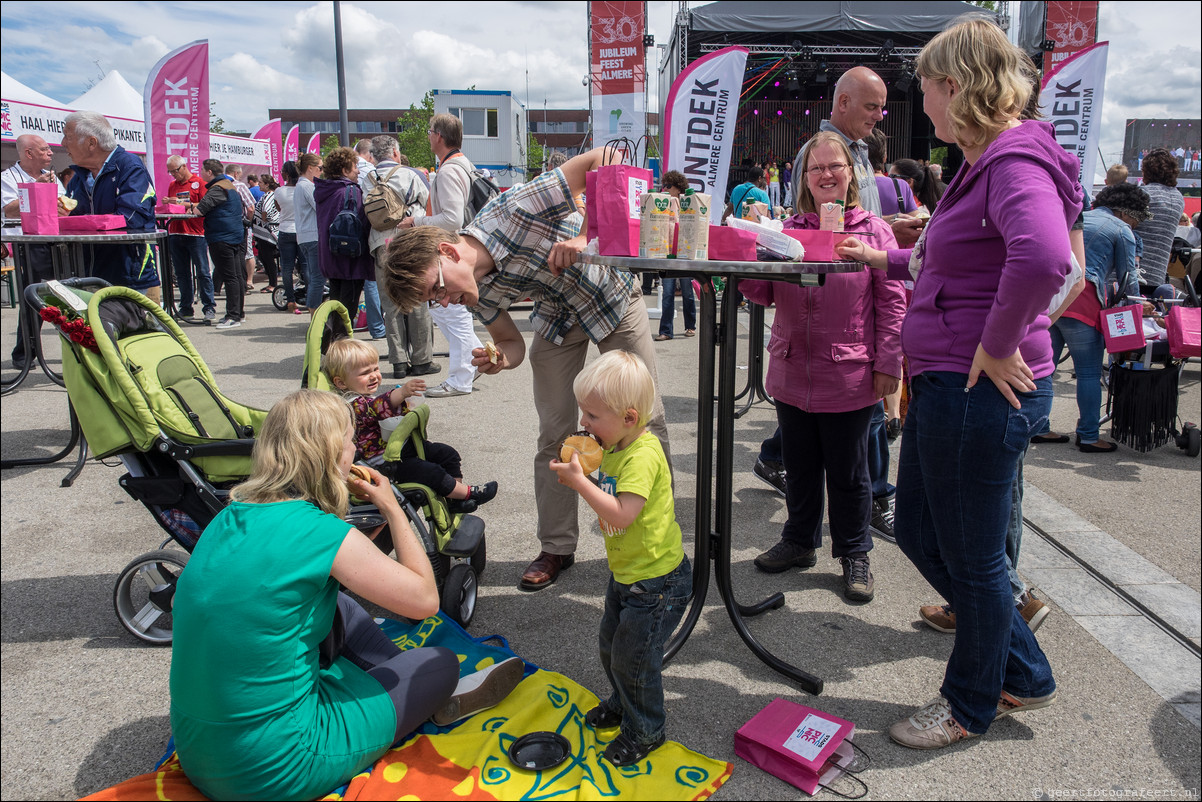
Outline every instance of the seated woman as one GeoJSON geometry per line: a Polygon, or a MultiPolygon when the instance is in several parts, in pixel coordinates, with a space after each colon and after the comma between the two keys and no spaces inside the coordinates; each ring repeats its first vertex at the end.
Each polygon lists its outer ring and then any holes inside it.
{"type": "MultiPolygon", "coordinates": [[[[904,310],[904,288],[878,271],[828,275],[825,286],[808,288],[767,281],[744,281],[738,286],[749,301],[777,308],[768,350],[771,358],[765,387],[775,400],[783,447],[788,515],[779,543],[755,559],[758,570],[772,572],[815,566],[822,533],[824,482],[828,498],[832,555],[842,563],[844,596],[853,601],[870,602],[874,592],[868,554],[873,545],[869,530],[872,496],[868,467],[869,424],[878,400],[897,389],[902,367],[900,334],[904,310]]],[[[839,134],[827,132],[816,134],[804,152],[798,202],[800,213],[786,221],[785,228],[818,229],[820,204],[841,201],[846,203],[844,230],[863,233],[883,248],[897,247],[889,224],[860,208],[852,157],[839,134]]]]}
{"type": "MultiPolygon", "coordinates": [[[[1102,364],[1105,357],[1105,341],[1100,327],[1100,311],[1122,296],[1139,295],[1139,274],[1135,260],[1136,247],[1133,229],[1149,218],[1149,195],[1135,184],[1122,183],[1102,190],[1094,201],[1094,208],[1084,213],[1085,274],[1089,285],[1053,324],[1050,330],[1053,351],[1058,363],[1067,344],[1076,376],[1076,397],[1079,416],[1076,431],[1076,441],[1080,451],[1088,453],[1105,453],[1117,450],[1115,443],[1100,440],[1099,432],[1102,397],[1101,384],[1102,364]]],[[[1032,443],[1067,443],[1068,436],[1052,432],[1046,424],[1041,432],[1032,438],[1032,443]]]]}
{"type": "Polygon", "coordinates": [[[206,529],[180,578],[174,599],[170,720],[181,765],[192,784],[213,799],[312,799],[346,782],[428,718],[443,726],[501,701],[522,678],[524,664],[515,657],[460,680],[457,654],[439,647],[400,651],[359,605],[339,589],[339,585],[403,617],[421,619],[437,613],[439,595],[425,548],[410,529],[386,479],[372,469],[372,484],[348,476],[355,450],[350,409],[333,393],[303,390],[285,397],[270,411],[254,448],[251,477],[232,491],[232,501],[206,529]],[[396,561],[386,556],[362,533],[341,519],[347,510],[348,489],[375,504],[388,521],[396,551],[396,561]]]}

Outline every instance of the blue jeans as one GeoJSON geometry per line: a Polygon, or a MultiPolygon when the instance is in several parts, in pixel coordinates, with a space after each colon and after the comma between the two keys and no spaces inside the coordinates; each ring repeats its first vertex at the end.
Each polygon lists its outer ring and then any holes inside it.
{"type": "Polygon", "coordinates": [[[692,280],[688,278],[671,278],[665,276],[662,280],[663,291],[659,332],[662,335],[673,336],[673,327],[675,307],[675,293],[677,285],[680,284],[685,330],[696,330],[696,314],[692,280]]]}
{"type": "Polygon", "coordinates": [[[929,583],[955,609],[957,620],[955,641],[941,690],[958,722],[972,733],[985,733],[994,717],[1001,690],[1023,697],[1044,696],[1056,689],[1050,665],[1015,605],[1007,575],[1005,554],[1018,464],[1030,438],[1044,423],[1051,408],[1051,377],[1036,380],[1036,391],[1018,394],[1022,409],[1014,410],[986,375],[966,392],[966,374],[927,371],[912,379],[911,398],[902,441],[895,512],[897,544],[929,583]]]}
{"type": "Polygon", "coordinates": [[[886,431],[887,419],[883,400],[877,402],[873,410],[868,433],[868,465],[873,499],[886,498],[893,495],[896,488],[888,482],[889,460],[889,442],[886,431]]]}
{"type": "Polygon", "coordinates": [[[692,576],[690,563],[686,555],[677,567],[666,575],[639,581],[629,585],[618,582],[611,574],[607,588],[605,608],[599,636],[601,662],[613,689],[611,696],[600,704],[604,710],[622,713],[621,731],[636,744],[647,744],[656,741],[664,734],[666,715],[664,708],[662,672],[664,645],[682,617],[692,594],[692,576]]]}
{"type": "Polygon", "coordinates": [[[300,268],[304,270],[304,263],[300,253],[295,233],[279,232],[278,240],[280,277],[285,293],[285,300],[289,302],[295,302],[294,268],[298,267],[298,258],[300,263],[300,268]]]}
{"type": "Polygon", "coordinates": [[[191,311],[194,303],[194,290],[193,273],[198,277],[200,301],[204,312],[215,310],[214,287],[210,268],[208,251],[205,239],[201,237],[184,235],[169,235],[168,240],[175,277],[176,284],[179,289],[179,309],[183,312],[191,311]]]}
{"type": "Polygon", "coordinates": [[[1082,443],[1096,443],[1099,439],[1102,398],[1101,376],[1105,350],[1103,334],[1095,328],[1076,319],[1062,317],[1053,324],[1050,330],[1053,352],[1058,362],[1067,344],[1076,375],[1076,398],[1079,416],[1076,429],[1082,443]]]}
{"type": "Polygon", "coordinates": [[[382,313],[377,281],[365,281],[363,289],[368,331],[373,339],[383,339],[386,335],[386,329],[382,313]]]}
{"type": "Polygon", "coordinates": [[[320,305],[326,286],[326,279],[320,268],[319,259],[319,245],[317,241],[297,243],[299,248],[305,259],[308,280],[307,289],[306,305],[310,310],[314,310],[320,305]]]}

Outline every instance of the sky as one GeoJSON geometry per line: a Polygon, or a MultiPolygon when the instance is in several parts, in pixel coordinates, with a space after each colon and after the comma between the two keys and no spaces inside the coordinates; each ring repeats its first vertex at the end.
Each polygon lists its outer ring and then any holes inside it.
{"type": "MultiPolygon", "coordinates": [[[[89,2],[5,2],[0,20],[4,72],[38,91],[67,102],[83,93],[107,71],[117,69],[139,91],[149,71],[162,55],[189,41],[206,38],[210,41],[210,91],[217,113],[231,130],[254,131],[267,120],[267,108],[337,108],[332,2],[89,2]]],[[[406,108],[430,89],[508,89],[530,108],[588,108],[587,89],[581,83],[588,70],[586,2],[342,2],[341,7],[349,108],[406,108]]],[[[1099,14],[1099,41],[1111,41],[1103,111],[1102,157],[1108,164],[1120,158],[1126,118],[1202,118],[1202,4],[1195,2],[1103,2],[1099,14]]],[[[648,3],[649,30],[660,44],[668,42],[677,3],[655,0],[648,3]]],[[[656,65],[648,65],[654,99],[656,65]]]]}

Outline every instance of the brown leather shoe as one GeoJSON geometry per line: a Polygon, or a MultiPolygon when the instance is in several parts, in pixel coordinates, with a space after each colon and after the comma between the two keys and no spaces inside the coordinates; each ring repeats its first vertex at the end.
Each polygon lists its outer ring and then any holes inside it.
{"type": "Polygon", "coordinates": [[[544,551],[527,567],[519,584],[519,589],[528,592],[536,592],[547,588],[556,581],[560,572],[574,565],[574,555],[556,555],[544,551]]]}

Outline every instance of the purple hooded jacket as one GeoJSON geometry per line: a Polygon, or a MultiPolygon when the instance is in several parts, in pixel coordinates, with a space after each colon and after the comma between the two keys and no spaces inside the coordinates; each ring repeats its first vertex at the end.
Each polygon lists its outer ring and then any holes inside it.
{"type": "MultiPolygon", "coordinates": [[[[829,275],[823,287],[803,287],[779,281],[741,281],[737,287],[750,300],[764,306],[775,303],[776,313],[767,350],[771,356],[765,388],[775,398],[804,411],[814,413],[836,413],[862,409],[878,401],[873,388],[874,371],[898,378],[902,376],[902,356],[899,335],[905,310],[904,289],[899,282],[889,280],[881,271],[866,269],[856,273],[829,275]]],[[[845,213],[845,230],[870,232],[877,236],[869,240],[875,247],[888,248],[896,245],[890,226],[881,219],[856,206],[845,213]]],[[[818,229],[818,214],[798,214],[786,221],[785,228],[818,229]]]]}
{"type": "Polygon", "coordinates": [[[1028,121],[1001,133],[971,168],[966,164],[952,180],[914,250],[890,251],[888,276],[909,281],[911,256],[918,267],[913,294],[902,330],[902,343],[912,376],[931,370],[968,373],[978,345],[995,358],[1004,358],[1018,350],[1037,379],[1051,374],[1054,368],[1045,309],[1070,272],[1069,228],[1082,208],[1078,161],[1055,142],[1049,123],[1028,121]]]}
{"type": "Polygon", "coordinates": [[[358,185],[342,178],[331,180],[316,178],[314,193],[318,234],[318,250],[321,272],[326,278],[348,280],[375,280],[375,262],[368,249],[368,236],[372,228],[364,215],[362,191],[358,185]],[[361,223],[362,239],[362,249],[360,257],[354,259],[332,255],[329,246],[329,228],[334,219],[342,209],[345,202],[345,191],[350,186],[354,205],[361,223]]]}

